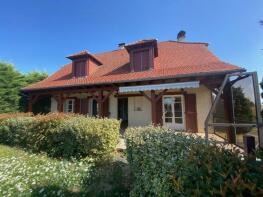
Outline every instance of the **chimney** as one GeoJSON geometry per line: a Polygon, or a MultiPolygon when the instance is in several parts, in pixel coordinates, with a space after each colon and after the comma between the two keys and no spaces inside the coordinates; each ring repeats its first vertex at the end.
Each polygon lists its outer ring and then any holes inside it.
{"type": "Polygon", "coordinates": [[[180,31],[177,35],[177,41],[180,42],[184,42],[185,41],[186,33],[186,32],[182,30],[183,31],[180,31]]]}
{"type": "Polygon", "coordinates": [[[119,49],[124,49],[125,43],[123,42],[124,43],[119,43],[118,46],[119,49]]]}

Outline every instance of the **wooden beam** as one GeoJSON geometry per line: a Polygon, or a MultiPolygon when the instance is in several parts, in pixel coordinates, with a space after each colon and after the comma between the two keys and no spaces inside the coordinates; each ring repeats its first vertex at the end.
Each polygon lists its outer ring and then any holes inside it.
{"type": "Polygon", "coordinates": [[[151,99],[145,92],[141,91],[139,91],[141,94],[143,96],[150,101],[151,101],[151,99]]]}
{"type": "Polygon", "coordinates": [[[157,102],[156,95],[154,90],[151,90],[151,105],[152,117],[152,121],[153,125],[157,125],[158,124],[157,115],[157,108],[156,104],[157,102]]]}
{"type": "Polygon", "coordinates": [[[156,96],[155,100],[157,101],[169,90],[167,89],[164,90],[157,95],[156,96]]]}
{"type": "Polygon", "coordinates": [[[107,101],[105,100],[108,99],[110,95],[115,91],[113,90],[111,90],[107,93],[109,94],[106,94],[103,98],[102,102],[103,102],[107,101]]]}

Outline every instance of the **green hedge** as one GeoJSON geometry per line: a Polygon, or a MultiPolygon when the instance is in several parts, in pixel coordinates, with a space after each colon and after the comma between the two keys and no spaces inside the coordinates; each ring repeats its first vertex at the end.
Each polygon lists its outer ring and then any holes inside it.
{"type": "Polygon", "coordinates": [[[83,157],[87,156],[100,157],[113,151],[118,143],[120,124],[118,120],[110,119],[87,118],[83,116],[70,114],[62,114],[52,113],[54,114],[40,115],[32,117],[13,117],[4,119],[0,123],[0,143],[16,146],[24,147],[37,152],[45,152],[49,155],[55,157],[83,157]]]}
{"type": "Polygon", "coordinates": [[[263,194],[263,167],[262,162],[251,161],[246,158],[242,159],[239,153],[225,149],[211,140],[207,145],[202,138],[194,136],[187,136],[183,134],[173,132],[160,128],[146,127],[144,128],[132,128],[127,130],[126,135],[128,160],[131,166],[134,177],[134,182],[131,196],[258,196],[263,194]]]}

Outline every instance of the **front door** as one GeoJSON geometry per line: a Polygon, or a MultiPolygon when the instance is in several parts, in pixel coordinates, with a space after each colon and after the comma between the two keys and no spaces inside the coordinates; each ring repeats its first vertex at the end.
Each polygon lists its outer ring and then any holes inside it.
{"type": "Polygon", "coordinates": [[[128,124],[128,98],[118,98],[118,119],[122,120],[121,121],[121,129],[123,129],[127,128],[128,124]]]}
{"type": "Polygon", "coordinates": [[[163,96],[163,125],[169,128],[177,130],[183,130],[185,129],[185,125],[184,106],[184,97],[181,95],[166,95],[168,96],[163,96]]]}

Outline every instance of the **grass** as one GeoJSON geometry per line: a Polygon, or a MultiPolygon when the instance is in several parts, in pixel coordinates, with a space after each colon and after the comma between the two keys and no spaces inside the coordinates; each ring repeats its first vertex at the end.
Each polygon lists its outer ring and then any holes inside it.
{"type": "Polygon", "coordinates": [[[90,170],[93,164],[89,161],[77,161],[57,160],[49,158],[45,155],[28,153],[20,149],[6,146],[0,144],[0,196],[70,196],[77,195],[78,197],[83,188],[84,180],[89,176],[90,170]]]}
{"type": "Polygon", "coordinates": [[[96,162],[90,159],[80,160],[74,160],[70,161],[66,160],[59,160],[48,157],[43,154],[37,154],[29,153],[21,149],[0,144],[0,196],[128,196],[129,194],[131,183],[131,176],[129,167],[125,158],[122,154],[116,154],[112,157],[96,162]]]}

